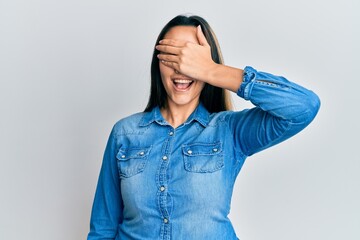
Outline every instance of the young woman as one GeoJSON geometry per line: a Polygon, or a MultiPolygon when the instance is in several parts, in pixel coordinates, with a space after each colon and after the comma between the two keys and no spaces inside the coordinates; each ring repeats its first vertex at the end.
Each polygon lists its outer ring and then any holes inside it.
{"type": "Polygon", "coordinates": [[[106,148],[96,191],[91,218],[91,227],[87,240],[104,239],[136,239],[143,240],[147,239],[228,240],[238,239],[228,217],[234,182],[246,158],[251,155],[285,140],[302,130],[311,122],[317,113],[320,105],[319,98],[312,92],[282,77],[258,71],[251,67],[240,69],[223,65],[220,50],[215,36],[207,22],[199,16],[177,16],[164,27],[157,40],[152,60],[151,73],[151,90],[148,104],[144,112],[134,114],[117,122],[113,128],[106,148]],[[237,112],[231,112],[227,91],[234,91],[238,96],[253,103],[254,108],[237,112]]]}

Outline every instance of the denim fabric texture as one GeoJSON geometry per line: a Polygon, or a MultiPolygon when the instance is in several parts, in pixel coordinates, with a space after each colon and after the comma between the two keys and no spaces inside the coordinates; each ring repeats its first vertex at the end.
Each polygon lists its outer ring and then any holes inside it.
{"type": "Polygon", "coordinates": [[[320,100],[316,94],[282,77],[259,71],[246,66],[242,83],[236,95],[252,102],[256,107],[240,111],[227,111],[210,114],[201,103],[185,122],[175,129],[163,118],[158,107],[149,112],[143,112],[132,115],[117,122],[112,129],[105,151],[93,205],[88,240],[108,239],[125,240],[184,239],[189,240],[234,240],[238,238],[228,217],[234,182],[247,157],[287,139],[304,129],[314,118],[320,106],[320,100]]]}

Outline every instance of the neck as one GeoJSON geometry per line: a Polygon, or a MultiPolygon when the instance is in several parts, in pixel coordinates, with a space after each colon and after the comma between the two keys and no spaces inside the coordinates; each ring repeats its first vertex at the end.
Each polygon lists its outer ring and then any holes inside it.
{"type": "Polygon", "coordinates": [[[199,101],[190,104],[184,105],[178,105],[169,101],[168,101],[165,107],[160,110],[162,115],[167,122],[174,128],[176,128],[185,122],[188,118],[193,112],[195,110],[199,103],[199,101]]]}

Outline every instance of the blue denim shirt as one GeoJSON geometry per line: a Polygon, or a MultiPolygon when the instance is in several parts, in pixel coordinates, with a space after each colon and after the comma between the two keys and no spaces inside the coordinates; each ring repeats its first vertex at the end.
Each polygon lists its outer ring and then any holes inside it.
{"type": "Polygon", "coordinates": [[[88,240],[102,239],[131,240],[177,239],[197,240],[201,239],[228,240],[238,239],[228,216],[234,183],[246,157],[285,140],[299,132],[311,122],[317,113],[320,105],[319,98],[313,92],[289,81],[283,77],[257,71],[251,67],[245,67],[244,72],[244,79],[236,95],[252,102],[256,107],[238,112],[228,111],[210,114],[201,103],[185,122],[175,129],[163,118],[158,107],[149,112],[141,112],[125,118],[116,123],[111,132],[104,155],[92,210],[90,229],[88,240]]]}

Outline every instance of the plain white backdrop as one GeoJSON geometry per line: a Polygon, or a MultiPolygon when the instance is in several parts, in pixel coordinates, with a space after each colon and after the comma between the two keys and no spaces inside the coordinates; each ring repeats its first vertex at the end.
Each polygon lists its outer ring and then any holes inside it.
{"type": "MultiPolygon", "coordinates": [[[[218,37],[226,65],[242,68],[249,64],[257,69],[284,76],[315,91],[323,101],[320,111],[314,122],[300,134],[284,143],[248,158],[238,177],[233,196],[231,218],[238,235],[243,240],[320,240],[360,240],[360,171],[358,110],[359,106],[360,2],[355,0],[313,0],[291,1],[286,0],[220,1],[183,1],[59,0],[0,0],[0,222],[0,240],[30,239],[35,240],[84,240],[88,232],[91,207],[105,144],[113,124],[119,119],[145,108],[149,92],[151,55],[157,35],[166,22],[178,14],[190,13],[199,15],[208,20],[218,37]]],[[[236,110],[252,106],[233,95],[236,110]]]]}

